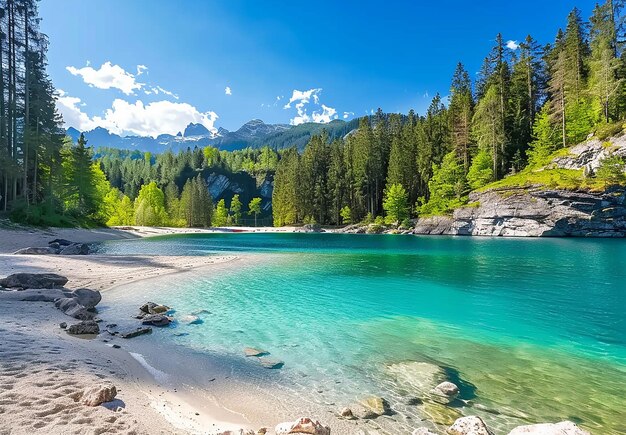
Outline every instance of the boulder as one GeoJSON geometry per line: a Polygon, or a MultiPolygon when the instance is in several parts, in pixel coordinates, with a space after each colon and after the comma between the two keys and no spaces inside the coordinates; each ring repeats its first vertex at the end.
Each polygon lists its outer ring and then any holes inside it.
{"type": "Polygon", "coordinates": [[[142,324],[146,325],[150,325],[160,327],[168,326],[171,322],[170,318],[164,315],[160,314],[148,314],[142,318],[142,324]]]}
{"type": "Polygon", "coordinates": [[[81,403],[88,406],[97,406],[103,403],[112,401],[116,397],[117,393],[116,387],[110,383],[104,383],[96,385],[87,388],[83,393],[81,399],[81,403]]]}
{"type": "Polygon", "coordinates": [[[81,288],[82,289],[77,289],[71,292],[70,297],[75,298],[78,303],[88,309],[92,309],[100,302],[102,298],[100,292],[91,289],[81,288]]]}
{"type": "Polygon", "coordinates": [[[153,302],[148,302],[146,303],[140,307],[140,313],[149,314],[161,314],[166,312],[170,310],[170,307],[168,307],[164,305],[157,304],[153,302]]]}
{"type": "Polygon", "coordinates": [[[259,357],[263,356],[271,354],[265,350],[261,350],[256,348],[249,347],[245,347],[244,350],[246,357],[259,357]]]}
{"type": "Polygon", "coordinates": [[[152,314],[151,309],[156,306],[159,304],[157,304],[152,302],[148,302],[146,303],[140,307],[140,311],[148,314],[152,314]]]}
{"type": "Polygon", "coordinates": [[[447,429],[447,433],[450,435],[494,435],[494,433],[488,429],[485,423],[480,417],[476,416],[468,416],[466,417],[462,417],[457,419],[452,426],[447,429]]]}
{"type": "Polygon", "coordinates": [[[55,300],[55,306],[67,315],[74,318],[81,320],[90,320],[94,318],[95,314],[82,305],[78,303],[77,299],[70,297],[66,297],[55,300]]]}
{"type": "Polygon", "coordinates": [[[76,243],[62,248],[59,253],[61,255],[86,255],[90,253],[90,248],[88,244],[80,243],[76,243]]]}
{"type": "Polygon", "coordinates": [[[258,359],[262,366],[268,369],[279,369],[283,367],[284,366],[284,362],[276,359],[263,357],[259,357],[258,359]]]}
{"type": "Polygon", "coordinates": [[[98,324],[92,320],[87,320],[85,321],[81,321],[80,323],[71,325],[67,328],[67,332],[72,335],[98,334],[100,332],[98,324]]]}
{"type": "Polygon", "coordinates": [[[144,327],[134,330],[126,332],[120,334],[121,337],[127,339],[136,337],[141,335],[148,334],[152,333],[152,328],[148,327],[144,327]]]}
{"type": "Polygon", "coordinates": [[[311,233],[318,233],[322,232],[322,228],[321,228],[320,224],[314,223],[316,224],[306,224],[302,227],[302,231],[304,232],[311,233]]]}
{"type": "Polygon", "coordinates": [[[59,325],[61,329],[66,329],[67,327],[67,323],[65,322],[61,322],[59,325]]]}
{"type": "Polygon", "coordinates": [[[157,305],[153,307],[152,308],[150,313],[153,314],[161,314],[166,312],[169,311],[170,308],[164,305],[157,305]]]}
{"type": "Polygon", "coordinates": [[[351,409],[347,407],[344,407],[340,412],[340,416],[347,419],[352,419],[356,418],[353,413],[351,409]]]}
{"type": "Polygon", "coordinates": [[[444,404],[448,404],[456,399],[459,393],[459,388],[453,382],[444,381],[436,386],[432,391],[432,399],[436,401],[444,404]]]}
{"type": "Polygon", "coordinates": [[[51,273],[17,273],[0,280],[0,286],[8,288],[35,289],[51,289],[63,287],[68,281],[67,277],[51,273]]]}
{"type": "Polygon", "coordinates": [[[387,368],[388,373],[395,379],[396,383],[400,385],[413,397],[423,398],[425,396],[431,396],[433,390],[447,380],[446,372],[438,365],[426,362],[414,361],[409,361],[389,365],[387,368]]]}
{"type": "Polygon", "coordinates": [[[391,415],[391,409],[389,403],[383,397],[371,396],[362,400],[356,405],[351,408],[353,415],[359,418],[366,419],[373,419],[383,415],[391,415]]]}
{"type": "Polygon", "coordinates": [[[276,426],[275,431],[276,435],[302,434],[319,435],[330,435],[330,427],[324,425],[318,421],[314,421],[309,418],[304,417],[292,422],[282,423],[276,426]]]}
{"type": "Polygon", "coordinates": [[[28,248],[23,248],[15,252],[14,251],[14,255],[51,255],[58,254],[58,250],[51,247],[26,247],[28,248]]]}
{"type": "Polygon", "coordinates": [[[538,435],[590,435],[590,433],[580,428],[574,423],[570,421],[563,421],[563,422],[552,424],[550,423],[521,426],[517,427],[510,432],[509,435],[521,435],[525,434],[538,435]]]}

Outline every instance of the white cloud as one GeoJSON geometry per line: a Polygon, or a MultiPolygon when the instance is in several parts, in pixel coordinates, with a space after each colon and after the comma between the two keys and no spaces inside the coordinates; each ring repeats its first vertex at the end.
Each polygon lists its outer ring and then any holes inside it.
{"type": "Polygon", "coordinates": [[[160,101],[144,104],[141,100],[131,103],[121,99],[114,99],[111,108],[106,110],[102,116],[95,116],[91,118],[80,109],[81,99],[69,96],[65,93],[60,94],[57,100],[57,107],[63,117],[66,128],[72,126],[81,131],[90,130],[99,126],[119,135],[126,135],[130,134],[155,137],[165,133],[174,135],[183,130],[190,123],[200,123],[213,133],[217,134],[217,129],[214,125],[219,116],[213,111],[201,112],[195,107],[187,103],[182,103],[167,101],[160,101]]]}
{"type": "Polygon", "coordinates": [[[137,65],[137,73],[136,75],[138,76],[142,74],[149,69],[148,68],[148,67],[144,65],[137,65]]]}
{"type": "Polygon", "coordinates": [[[79,106],[82,105],[80,97],[72,97],[62,90],[58,90],[59,97],[57,97],[56,106],[59,112],[62,116],[66,127],[73,127],[81,131],[86,131],[95,128],[96,126],[86,113],[82,112],[79,106]]]}
{"type": "Polygon", "coordinates": [[[225,89],[225,95],[232,95],[232,91],[230,87],[228,86],[226,86],[225,89]]]}
{"type": "Polygon", "coordinates": [[[160,94],[164,94],[174,98],[174,99],[178,100],[179,96],[176,94],[163,88],[160,86],[155,86],[150,89],[151,90],[147,90],[143,91],[148,95],[153,94],[159,95],[160,94]]]}
{"type": "MultiPolygon", "coordinates": [[[[89,85],[101,89],[108,89],[113,88],[121,90],[124,94],[129,95],[142,88],[144,84],[137,82],[134,75],[126,71],[118,65],[113,65],[110,61],[106,61],[99,69],[95,69],[90,66],[86,66],[82,68],[77,68],[70,66],[65,68],[73,75],[82,77],[83,81],[89,85]]],[[[139,74],[139,66],[138,68],[138,76],[139,74]]]]}
{"type": "Polygon", "coordinates": [[[354,112],[343,112],[343,119],[346,119],[350,117],[350,116],[354,116],[354,112]]]}
{"type": "Polygon", "coordinates": [[[506,42],[506,47],[512,50],[517,50],[519,47],[518,41],[510,40],[506,42]]]}
{"type": "Polygon", "coordinates": [[[321,94],[322,90],[321,88],[316,88],[304,91],[293,90],[292,95],[288,102],[282,107],[285,109],[290,109],[293,103],[298,114],[289,120],[291,125],[297,125],[308,122],[327,123],[333,119],[337,119],[338,117],[336,109],[325,105],[321,103],[321,111],[314,111],[309,115],[307,107],[311,102],[312,99],[314,105],[320,105],[319,95],[321,94]]]}

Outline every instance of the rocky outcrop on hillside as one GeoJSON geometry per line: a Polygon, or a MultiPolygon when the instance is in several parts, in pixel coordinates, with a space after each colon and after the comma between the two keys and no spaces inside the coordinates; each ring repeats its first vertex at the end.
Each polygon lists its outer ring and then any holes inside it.
{"type": "MultiPolygon", "coordinates": [[[[471,192],[469,199],[469,205],[455,210],[452,216],[441,216],[418,219],[413,233],[420,234],[474,235],[481,236],[523,236],[527,237],[556,236],[589,237],[626,237],[626,186],[614,187],[604,192],[596,192],[581,190],[548,189],[544,186],[537,185],[532,187],[513,187],[487,190],[483,192],[471,192]]],[[[626,136],[602,140],[592,139],[570,148],[568,154],[556,157],[546,168],[581,170],[588,176],[593,175],[603,159],[611,155],[626,157],[626,136]]]]}
{"type": "Polygon", "coordinates": [[[478,206],[458,208],[451,217],[436,217],[419,219],[414,230],[415,234],[437,234],[491,236],[528,236],[532,237],[551,236],[596,237],[626,237],[626,189],[622,188],[613,189],[603,193],[593,193],[581,191],[547,190],[538,187],[496,190],[484,192],[475,192],[470,195],[470,202],[478,206]]]}

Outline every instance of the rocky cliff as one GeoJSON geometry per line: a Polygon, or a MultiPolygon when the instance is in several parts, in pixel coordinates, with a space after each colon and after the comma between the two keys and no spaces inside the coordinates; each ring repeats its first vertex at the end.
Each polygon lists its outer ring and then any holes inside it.
{"type": "Polygon", "coordinates": [[[550,236],[599,237],[626,237],[626,188],[615,188],[603,193],[593,193],[582,191],[548,190],[538,187],[534,188],[513,188],[483,192],[475,192],[470,195],[470,201],[474,206],[457,209],[451,217],[434,217],[419,219],[414,230],[415,234],[434,234],[496,236],[528,236],[533,237],[550,236]]]}
{"type": "MultiPolygon", "coordinates": [[[[414,233],[419,234],[475,235],[490,236],[527,236],[626,237],[626,186],[617,186],[603,191],[550,189],[540,185],[502,188],[470,193],[469,206],[455,210],[452,216],[441,216],[418,219],[414,233]]],[[[582,170],[586,176],[592,176],[599,166],[601,161],[609,155],[626,156],[626,136],[603,141],[592,139],[569,149],[569,154],[555,157],[545,169],[561,169],[582,170]]]]}

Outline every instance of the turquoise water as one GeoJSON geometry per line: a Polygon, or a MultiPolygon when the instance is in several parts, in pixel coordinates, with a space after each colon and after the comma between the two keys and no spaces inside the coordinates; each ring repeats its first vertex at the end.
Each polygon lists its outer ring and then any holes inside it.
{"type": "MultiPolygon", "coordinates": [[[[204,308],[202,325],[177,325],[189,335],[162,334],[163,338],[197,350],[239,355],[244,346],[261,347],[285,362],[280,374],[288,388],[312,401],[345,405],[366,394],[382,394],[403,417],[415,418],[434,415],[427,407],[405,404],[413,392],[393,371],[406,362],[417,361],[438,365],[461,386],[463,402],[453,404],[453,412],[482,415],[501,431],[525,423],[570,419],[579,423],[595,434],[626,433],[626,313],[626,242],[618,240],[512,239],[343,235],[327,234],[212,234],[173,236],[102,244],[102,251],[113,254],[206,255],[229,252],[254,258],[225,269],[178,276],[175,282],[156,283],[139,293],[123,292],[126,303],[134,306],[149,297],[175,308],[177,317],[204,308]]],[[[443,423],[449,416],[440,409],[433,411],[443,423]]]]}

